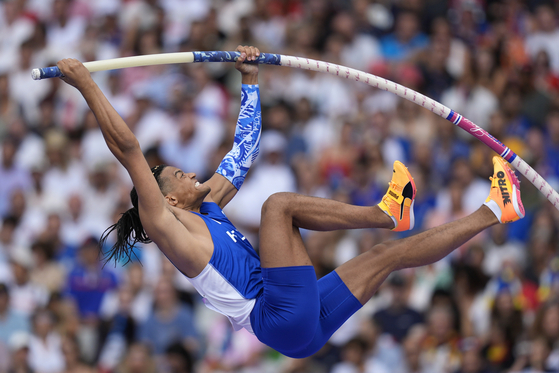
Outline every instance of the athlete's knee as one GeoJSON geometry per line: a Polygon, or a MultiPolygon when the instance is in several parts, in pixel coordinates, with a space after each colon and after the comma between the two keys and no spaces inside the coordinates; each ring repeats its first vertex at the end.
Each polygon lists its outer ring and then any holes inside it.
{"type": "Polygon", "coordinates": [[[374,245],[370,250],[369,248],[369,253],[378,259],[386,257],[389,253],[389,247],[390,246],[385,243],[381,243],[374,245]]]}
{"type": "Polygon", "coordinates": [[[264,203],[262,207],[262,216],[271,212],[280,213],[285,213],[289,214],[294,205],[295,201],[295,194],[287,192],[279,192],[271,195],[264,203]]]}
{"type": "Polygon", "coordinates": [[[393,247],[388,243],[380,243],[375,245],[370,249],[369,248],[369,253],[375,258],[380,261],[381,260],[389,264],[390,267],[393,267],[393,270],[398,269],[400,265],[400,258],[396,255],[393,247]]]}

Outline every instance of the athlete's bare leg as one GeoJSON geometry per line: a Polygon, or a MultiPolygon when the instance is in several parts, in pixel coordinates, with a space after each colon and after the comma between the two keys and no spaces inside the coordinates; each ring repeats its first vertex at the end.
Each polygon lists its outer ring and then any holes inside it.
{"type": "Polygon", "coordinates": [[[260,252],[261,266],[265,268],[295,266],[312,265],[307,253],[299,232],[299,228],[322,231],[345,229],[372,228],[393,228],[395,223],[378,206],[364,207],[351,205],[332,200],[306,196],[292,193],[278,193],[271,196],[265,203],[262,209],[262,215],[260,231],[260,252]]]}
{"type": "MultiPolygon", "coordinates": [[[[360,207],[329,200],[288,193],[279,193],[270,197],[263,207],[260,235],[260,250],[261,266],[265,268],[291,266],[312,265],[299,232],[299,227],[316,230],[352,229],[358,228],[389,227],[393,226],[392,220],[377,207],[360,207]]],[[[395,270],[431,264],[443,258],[455,249],[488,227],[499,223],[498,219],[486,206],[482,206],[478,211],[462,219],[437,227],[407,238],[383,243],[375,246],[366,252],[340,266],[336,271],[353,294],[364,304],[369,300],[379,286],[391,272],[395,270]]]]}
{"type": "MultiPolygon", "coordinates": [[[[495,224],[515,221],[524,216],[524,210],[517,190],[519,186],[517,178],[505,161],[495,156],[493,160],[495,171],[489,196],[486,202],[479,210],[464,218],[429,230],[408,238],[383,243],[375,246],[365,253],[343,264],[336,271],[353,294],[363,304],[368,301],[382,282],[394,270],[431,264],[441,259],[483,230],[495,224]]],[[[328,200],[287,193],[279,193],[270,197],[263,207],[260,243],[261,267],[274,267],[312,265],[298,230],[299,227],[316,230],[350,229],[372,227],[393,227],[394,223],[377,207],[359,207],[328,200]]]]}
{"type": "Polygon", "coordinates": [[[437,227],[407,238],[378,244],[368,251],[354,258],[337,268],[336,271],[355,297],[364,305],[371,298],[380,285],[392,271],[431,264],[443,258],[455,249],[485,229],[500,222],[487,206],[482,206],[479,210],[468,216],[459,220],[446,224],[437,227]]]}

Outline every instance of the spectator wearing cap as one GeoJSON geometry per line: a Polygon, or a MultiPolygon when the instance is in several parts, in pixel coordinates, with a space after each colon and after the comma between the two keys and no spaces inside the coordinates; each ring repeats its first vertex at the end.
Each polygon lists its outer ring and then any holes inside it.
{"type": "Polygon", "coordinates": [[[7,344],[9,343],[11,337],[20,332],[30,332],[29,318],[22,312],[10,307],[10,297],[9,290],[6,284],[0,282],[0,342],[7,344]]]}
{"type": "Polygon", "coordinates": [[[416,324],[423,323],[423,316],[418,312],[414,310],[407,305],[407,298],[408,296],[405,279],[400,275],[396,274],[391,277],[389,281],[389,285],[392,295],[392,300],[389,306],[375,313],[373,317],[384,333],[391,335],[399,344],[402,341],[412,327],[416,324]]]}
{"type": "Polygon", "coordinates": [[[35,370],[30,367],[29,360],[29,351],[30,335],[26,332],[16,332],[10,339],[9,343],[9,347],[11,354],[9,361],[9,369],[6,371],[9,373],[35,373],[35,370]]]}
{"type": "Polygon", "coordinates": [[[116,288],[117,284],[117,279],[115,275],[102,267],[98,259],[99,251],[99,244],[96,238],[90,237],[81,245],[78,255],[79,259],[77,265],[70,273],[67,280],[68,287],[66,293],[76,301],[82,319],[86,318],[96,320],[99,315],[100,307],[103,297],[107,292],[116,288]]]}

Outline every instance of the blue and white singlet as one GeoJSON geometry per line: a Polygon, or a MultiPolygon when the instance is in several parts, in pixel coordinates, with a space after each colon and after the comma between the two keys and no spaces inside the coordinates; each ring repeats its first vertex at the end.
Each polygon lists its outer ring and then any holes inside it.
{"type": "Polygon", "coordinates": [[[234,226],[216,203],[203,202],[200,209],[201,213],[192,212],[202,218],[206,224],[213,240],[214,250],[210,261],[199,275],[189,280],[203,298],[204,303],[207,307],[228,317],[236,331],[245,327],[249,332],[253,333],[250,320],[250,315],[258,295],[262,290],[262,280],[259,256],[248,241],[234,226]]]}

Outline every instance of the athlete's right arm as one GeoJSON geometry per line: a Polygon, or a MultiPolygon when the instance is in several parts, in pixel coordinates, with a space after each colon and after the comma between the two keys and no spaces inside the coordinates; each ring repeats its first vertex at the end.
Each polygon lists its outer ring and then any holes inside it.
{"type": "Polygon", "coordinates": [[[179,234],[186,235],[189,239],[189,233],[184,226],[177,221],[168,208],[165,200],[142,152],[137,139],[124,121],[112,106],[94,81],[89,72],[82,63],[74,59],[65,59],[56,63],[64,75],[63,80],[78,89],[94,114],[107,144],[110,150],[119,161],[127,170],[138,193],[140,209],[142,216],[149,216],[149,221],[141,221],[150,238],[159,244],[179,234]]]}

